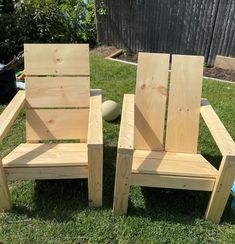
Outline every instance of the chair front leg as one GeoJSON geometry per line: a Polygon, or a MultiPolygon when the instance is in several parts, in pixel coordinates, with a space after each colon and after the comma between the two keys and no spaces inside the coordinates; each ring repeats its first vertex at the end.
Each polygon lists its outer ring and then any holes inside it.
{"type": "Polygon", "coordinates": [[[231,187],[235,178],[235,156],[233,155],[228,155],[223,158],[220,167],[213,191],[212,192],[208,206],[206,211],[205,218],[215,223],[219,223],[225,207],[231,191],[231,187]]]}
{"type": "Polygon", "coordinates": [[[9,190],[7,183],[7,181],[4,170],[1,159],[0,162],[0,212],[4,212],[10,210],[12,205],[11,204],[11,200],[9,190]]]}
{"type": "Polygon", "coordinates": [[[132,163],[133,155],[133,151],[131,151],[127,153],[118,152],[117,155],[116,171],[115,180],[114,198],[113,207],[113,213],[118,215],[122,215],[127,213],[130,187],[130,182],[132,163]]]}
{"type": "Polygon", "coordinates": [[[89,146],[88,149],[88,192],[89,206],[92,207],[101,207],[102,205],[103,191],[103,145],[98,145],[94,146],[89,146]]]}

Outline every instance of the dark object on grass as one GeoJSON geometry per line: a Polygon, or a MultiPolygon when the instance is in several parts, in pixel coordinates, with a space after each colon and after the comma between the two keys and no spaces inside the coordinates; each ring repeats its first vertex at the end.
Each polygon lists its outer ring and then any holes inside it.
{"type": "Polygon", "coordinates": [[[16,93],[17,92],[16,83],[15,68],[22,63],[24,59],[24,55],[23,52],[21,52],[17,55],[19,56],[15,56],[12,61],[5,65],[4,64],[0,64],[0,101],[1,103],[10,101],[16,93]]]}

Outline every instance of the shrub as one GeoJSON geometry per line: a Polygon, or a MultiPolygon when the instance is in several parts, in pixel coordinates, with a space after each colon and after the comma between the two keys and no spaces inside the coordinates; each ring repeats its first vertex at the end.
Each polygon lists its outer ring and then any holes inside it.
{"type": "Polygon", "coordinates": [[[4,60],[7,61],[13,57],[13,55],[23,48],[23,43],[77,43],[84,42],[89,43],[93,47],[96,43],[96,33],[94,7],[94,1],[90,1],[89,3],[84,3],[83,0],[25,0],[23,4],[20,7],[14,8],[12,1],[0,0],[0,61],[4,60]],[[3,8],[2,2],[8,2],[8,7],[5,3],[3,8]]]}

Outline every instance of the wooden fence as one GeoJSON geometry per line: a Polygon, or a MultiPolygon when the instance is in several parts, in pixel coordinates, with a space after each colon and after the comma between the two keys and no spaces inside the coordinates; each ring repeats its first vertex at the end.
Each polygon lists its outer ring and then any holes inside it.
{"type": "Polygon", "coordinates": [[[114,45],[118,47],[123,48],[130,52],[146,51],[151,52],[164,52],[182,54],[187,54],[204,55],[206,61],[209,65],[213,65],[216,54],[228,56],[235,56],[235,0],[139,0],[96,0],[97,26],[98,38],[101,43],[109,45],[114,45]]]}

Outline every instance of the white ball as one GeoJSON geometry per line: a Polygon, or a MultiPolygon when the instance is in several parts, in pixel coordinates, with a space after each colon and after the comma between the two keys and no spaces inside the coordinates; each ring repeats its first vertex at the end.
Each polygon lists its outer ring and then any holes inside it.
{"type": "Polygon", "coordinates": [[[119,104],[111,100],[106,100],[108,101],[103,102],[102,107],[102,115],[104,120],[108,121],[112,121],[116,119],[120,116],[120,112],[121,113],[119,104]]]}

